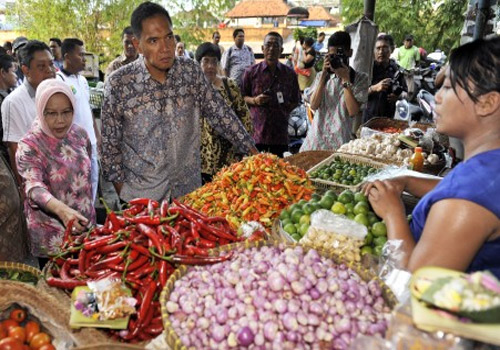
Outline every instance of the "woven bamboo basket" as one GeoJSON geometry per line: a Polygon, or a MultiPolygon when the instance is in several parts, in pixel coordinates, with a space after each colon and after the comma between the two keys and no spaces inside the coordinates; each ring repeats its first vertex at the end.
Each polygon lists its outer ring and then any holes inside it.
{"type": "Polygon", "coordinates": [[[309,151],[301,152],[285,158],[285,160],[291,164],[303,169],[303,170],[307,171],[325,159],[332,155],[334,151],[317,150],[315,151],[309,151]]]}
{"type": "MultiPolygon", "coordinates": [[[[409,127],[409,123],[405,121],[382,117],[376,117],[369,120],[358,128],[356,135],[359,139],[362,127],[366,127],[375,130],[381,129],[387,127],[394,127],[403,130],[407,129],[409,127]]],[[[434,127],[434,124],[416,123],[412,126],[425,132],[429,128],[434,127]]]]}
{"type": "Polygon", "coordinates": [[[16,271],[28,273],[34,276],[34,279],[40,279],[42,276],[42,271],[34,267],[20,263],[7,261],[0,261],[0,269],[3,269],[11,271],[16,271]]]}
{"type": "Polygon", "coordinates": [[[146,348],[135,345],[125,344],[120,344],[100,343],[96,343],[96,344],[85,346],[76,347],[74,350],[125,350],[130,349],[143,350],[146,348]]]}
{"type": "MultiPolygon", "coordinates": [[[[160,298],[166,341],[171,350],[189,350],[182,343],[178,335],[173,328],[169,319],[169,314],[166,308],[166,304],[169,299],[171,292],[174,290],[175,282],[183,277],[190,269],[185,265],[184,264],[171,275],[162,292],[160,298]]],[[[365,281],[376,280],[382,288],[383,293],[382,296],[392,310],[397,304],[397,300],[390,288],[383,283],[371,270],[357,263],[352,262],[348,262],[340,255],[335,254],[333,251],[329,251],[317,249],[318,253],[322,256],[331,259],[338,264],[344,263],[353,270],[365,281]]],[[[233,250],[244,249],[267,246],[281,246],[285,248],[294,248],[299,244],[285,243],[277,241],[262,241],[246,242],[227,245],[212,250],[210,254],[217,254],[221,252],[233,250]]],[[[304,252],[312,249],[304,246],[303,246],[304,252]]]]}
{"type": "MultiPolygon", "coordinates": [[[[386,164],[373,160],[369,158],[357,155],[353,155],[344,153],[335,153],[312,168],[306,173],[310,174],[321,167],[326,164],[330,164],[332,162],[338,157],[342,160],[355,164],[367,165],[372,167],[376,169],[380,169],[385,168],[386,164]]],[[[311,178],[311,180],[315,186],[315,187],[320,188],[331,189],[337,192],[342,191],[348,189],[353,191],[357,191],[360,187],[361,183],[354,185],[346,185],[338,183],[331,181],[322,180],[322,179],[311,178]]]]}

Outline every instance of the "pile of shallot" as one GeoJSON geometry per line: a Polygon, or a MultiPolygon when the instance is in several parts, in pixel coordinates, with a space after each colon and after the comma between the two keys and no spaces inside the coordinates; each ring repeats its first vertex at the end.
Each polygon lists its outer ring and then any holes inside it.
{"type": "Polygon", "coordinates": [[[272,349],[316,349],[321,345],[321,349],[347,349],[352,340],[359,334],[373,335],[385,333],[389,309],[383,299],[380,285],[375,281],[366,282],[355,272],[343,264],[339,265],[329,259],[322,257],[313,249],[306,252],[302,247],[264,247],[239,251],[231,260],[211,266],[191,267],[187,274],[177,281],[166,305],[172,326],[184,345],[191,349],[253,349],[257,350],[272,349]]]}

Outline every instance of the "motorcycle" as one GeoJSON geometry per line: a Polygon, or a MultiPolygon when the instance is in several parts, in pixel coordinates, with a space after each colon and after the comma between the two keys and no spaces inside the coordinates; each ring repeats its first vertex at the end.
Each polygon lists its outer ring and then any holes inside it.
{"type": "Polygon", "coordinates": [[[435,106],[434,95],[427,91],[422,89],[417,93],[416,98],[418,105],[410,102],[406,99],[403,99],[396,102],[396,110],[394,118],[395,119],[406,121],[415,121],[425,123],[431,123],[433,119],[433,111],[435,106]]]}
{"type": "Polygon", "coordinates": [[[303,143],[310,125],[307,115],[307,111],[304,104],[299,104],[290,114],[288,125],[289,145],[288,143],[289,152],[293,154],[298,153],[303,143]]]}

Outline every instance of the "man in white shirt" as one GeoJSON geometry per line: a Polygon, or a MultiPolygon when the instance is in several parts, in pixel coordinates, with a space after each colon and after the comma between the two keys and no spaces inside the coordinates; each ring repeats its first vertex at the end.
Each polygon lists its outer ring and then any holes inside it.
{"type": "Polygon", "coordinates": [[[6,97],[1,107],[3,132],[3,142],[7,144],[12,169],[14,170],[18,184],[21,184],[20,178],[17,172],[17,168],[15,162],[15,155],[19,141],[29,130],[36,116],[35,97],[36,90],[38,86],[43,80],[55,77],[55,69],[52,56],[49,48],[45,43],[35,40],[30,41],[19,50],[18,55],[21,68],[25,78],[22,84],[6,97]]]}
{"type": "Polygon", "coordinates": [[[69,38],[62,41],[61,51],[63,59],[63,68],[57,74],[57,78],[63,81],[71,87],[76,101],[76,109],[74,112],[74,122],[86,130],[90,140],[92,148],[91,165],[91,176],[93,196],[95,201],[97,192],[99,173],[97,145],[100,139],[100,135],[90,106],[90,90],[86,78],[79,74],[85,67],[85,55],[84,44],[81,40],[74,38],[69,38]]]}

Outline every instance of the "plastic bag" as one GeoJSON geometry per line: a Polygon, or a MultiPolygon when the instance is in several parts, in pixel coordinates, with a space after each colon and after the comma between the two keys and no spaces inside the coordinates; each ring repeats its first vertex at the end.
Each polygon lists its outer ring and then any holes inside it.
{"type": "Polygon", "coordinates": [[[300,241],[301,244],[332,251],[336,254],[344,256],[348,261],[361,261],[360,248],[364,243],[364,239],[368,232],[365,226],[339,215],[333,213],[327,210],[318,210],[311,215],[311,224],[307,232],[300,241]]]}
{"type": "Polygon", "coordinates": [[[410,299],[410,282],[412,275],[404,269],[403,264],[405,254],[402,249],[403,241],[401,240],[388,240],[382,249],[382,253],[379,259],[379,267],[378,276],[392,291],[400,303],[410,299]]]}

